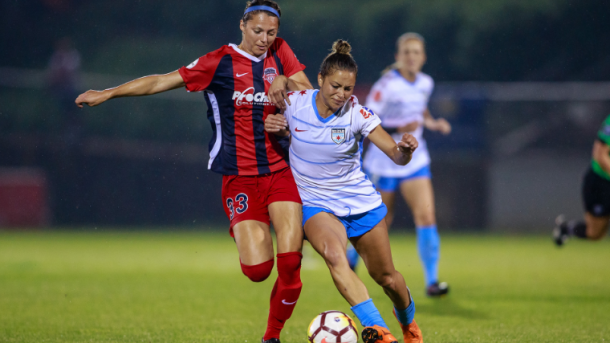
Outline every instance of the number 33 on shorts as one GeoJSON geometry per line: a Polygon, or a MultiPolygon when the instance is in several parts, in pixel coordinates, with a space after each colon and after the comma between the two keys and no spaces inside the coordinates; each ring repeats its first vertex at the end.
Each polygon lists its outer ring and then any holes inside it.
{"type": "Polygon", "coordinates": [[[245,212],[248,208],[248,197],[245,193],[240,193],[234,198],[236,199],[228,198],[226,200],[226,204],[230,212],[230,219],[232,220],[236,211],[239,215],[245,212]]]}

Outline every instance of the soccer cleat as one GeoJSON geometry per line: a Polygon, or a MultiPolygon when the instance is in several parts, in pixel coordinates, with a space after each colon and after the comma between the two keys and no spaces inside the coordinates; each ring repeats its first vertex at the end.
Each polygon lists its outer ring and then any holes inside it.
{"type": "MultiPolygon", "coordinates": [[[[403,325],[399,320],[399,324],[403,333],[403,338],[405,343],[423,343],[423,337],[421,331],[418,326],[414,319],[409,325],[403,325]]],[[[395,310],[393,310],[394,316],[397,318],[395,310]]]]}
{"type": "Polygon", "coordinates": [[[432,297],[439,297],[445,295],[449,292],[449,287],[447,283],[445,282],[436,282],[427,287],[427,291],[426,292],[427,296],[432,297]]]}
{"type": "Polygon", "coordinates": [[[261,340],[261,343],[281,343],[279,339],[277,338],[271,338],[267,340],[264,340],[264,336],[261,340]]]}
{"type": "Polygon", "coordinates": [[[361,336],[364,343],[398,343],[397,339],[390,333],[388,329],[377,325],[369,327],[365,327],[362,331],[361,336]]]}
{"type": "Polygon", "coordinates": [[[566,223],[565,216],[560,214],[555,220],[555,226],[553,230],[553,238],[554,242],[558,247],[563,246],[570,236],[566,223]]]}

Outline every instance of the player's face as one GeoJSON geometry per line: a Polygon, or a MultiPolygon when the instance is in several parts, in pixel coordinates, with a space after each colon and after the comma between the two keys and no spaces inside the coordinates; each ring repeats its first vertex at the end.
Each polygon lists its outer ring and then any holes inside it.
{"type": "Polygon", "coordinates": [[[421,41],[414,39],[409,39],[411,40],[404,41],[400,43],[399,49],[395,56],[396,61],[398,64],[400,69],[407,72],[414,74],[420,72],[426,60],[426,57],[423,44],[421,41]]]}
{"type": "Polygon", "coordinates": [[[277,17],[269,15],[263,12],[252,16],[252,18],[245,23],[241,20],[240,24],[240,28],[243,34],[240,46],[241,49],[254,56],[259,57],[265,53],[273,43],[277,35],[279,27],[279,21],[277,17]]]}
{"type": "Polygon", "coordinates": [[[356,76],[354,72],[343,70],[336,70],[331,74],[323,78],[321,75],[318,75],[318,81],[320,88],[320,94],[322,95],[322,99],[326,106],[334,112],[343,106],[353,93],[356,80],[356,76]]]}

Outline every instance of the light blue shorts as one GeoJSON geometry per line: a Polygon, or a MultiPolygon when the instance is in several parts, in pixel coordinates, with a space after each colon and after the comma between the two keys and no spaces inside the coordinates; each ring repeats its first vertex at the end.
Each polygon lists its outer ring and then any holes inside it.
{"type": "Polygon", "coordinates": [[[430,167],[431,166],[427,165],[412,174],[405,177],[379,177],[378,179],[374,178],[372,174],[367,171],[366,173],[371,181],[375,181],[374,183],[377,190],[387,192],[395,192],[398,188],[401,183],[417,178],[426,178],[431,179],[431,174],[430,167]]]}
{"type": "MultiPolygon", "coordinates": [[[[351,215],[343,217],[337,217],[345,227],[348,238],[361,236],[371,230],[384,219],[387,213],[387,209],[386,205],[382,203],[380,206],[367,212],[361,214],[351,215]]],[[[315,215],[322,212],[325,212],[333,214],[333,212],[327,209],[318,207],[303,206],[303,228],[308,220],[315,215]]]]}

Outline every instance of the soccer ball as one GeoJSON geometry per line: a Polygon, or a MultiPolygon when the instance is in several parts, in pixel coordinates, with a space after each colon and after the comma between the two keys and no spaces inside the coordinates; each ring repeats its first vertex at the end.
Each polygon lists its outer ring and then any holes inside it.
{"type": "Polygon", "coordinates": [[[310,324],[308,330],[308,341],[311,343],[358,343],[358,331],[355,322],[345,313],[338,311],[326,311],[315,317],[310,324]]]}

